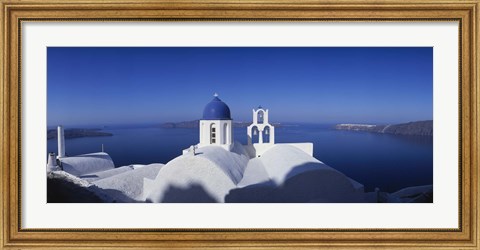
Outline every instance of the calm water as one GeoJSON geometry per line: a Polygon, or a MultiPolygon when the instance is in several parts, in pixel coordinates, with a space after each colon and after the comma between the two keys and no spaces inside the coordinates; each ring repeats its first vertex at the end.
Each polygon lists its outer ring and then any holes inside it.
{"type": "MultiPolygon", "coordinates": [[[[400,136],[350,131],[341,131],[333,130],[330,125],[295,125],[276,128],[276,142],[314,142],[314,156],[323,162],[365,185],[367,191],[371,191],[377,186],[383,191],[391,192],[409,186],[433,184],[433,146],[432,137],[424,137],[400,136]]],[[[90,137],[70,139],[66,140],[66,155],[75,155],[101,151],[101,145],[104,144],[105,151],[110,154],[116,166],[134,164],[165,163],[181,154],[182,150],[198,142],[198,129],[132,128],[113,128],[103,130],[115,135],[110,137],[90,137]]],[[[246,128],[234,128],[234,139],[246,145],[246,128]]],[[[57,139],[47,141],[47,152],[57,152],[57,139]]]]}

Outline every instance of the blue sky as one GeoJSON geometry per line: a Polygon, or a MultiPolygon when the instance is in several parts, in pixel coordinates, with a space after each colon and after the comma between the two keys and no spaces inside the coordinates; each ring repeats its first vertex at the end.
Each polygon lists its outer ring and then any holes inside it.
{"type": "Polygon", "coordinates": [[[277,122],[339,123],[396,123],[432,119],[433,113],[433,47],[360,47],[356,48],[334,47],[160,47],[153,48],[139,47],[123,48],[119,47],[48,47],[47,52],[47,126],[65,125],[71,126],[129,124],[152,124],[170,121],[180,121],[200,119],[205,105],[212,99],[213,93],[217,92],[220,98],[229,105],[234,121],[251,121],[252,108],[262,105],[270,110],[270,120],[277,122]]]}

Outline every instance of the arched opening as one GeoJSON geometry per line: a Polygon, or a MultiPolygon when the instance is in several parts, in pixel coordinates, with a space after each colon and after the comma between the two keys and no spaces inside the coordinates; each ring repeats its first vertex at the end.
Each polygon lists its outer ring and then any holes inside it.
{"type": "Polygon", "coordinates": [[[254,143],[258,143],[259,141],[259,131],[257,127],[255,126],[251,128],[252,132],[251,130],[252,140],[252,144],[254,143]]]}
{"type": "Polygon", "coordinates": [[[259,124],[263,124],[264,122],[264,112],[265,111],[261,110],[257,112],[257,123],[259,124]]]}
{"type": "Polygon", "coordinates": [[[216,127],[214,123],[212,123],[210,127],[210,144],[215,144],[216,142],[216,135],[217,135],[216,131],[216,127]]]}
{"type": "Polygon", "coordinates": [[[228,138],[229,134],[228,129],[228,125],[226,122],[223,126],[223,131],[222,136],[223,134],[222,140],[222,144],[227,144],[228,142],[228,138]]]}
{"type": "Polygon", "coordinates": [[[265,143],[269,143],[270,141],[270,133],[271,135],[270,127],[268,126],[266,126],[263,131],[262,138],[263,138],[263,142],[265,143]]]}

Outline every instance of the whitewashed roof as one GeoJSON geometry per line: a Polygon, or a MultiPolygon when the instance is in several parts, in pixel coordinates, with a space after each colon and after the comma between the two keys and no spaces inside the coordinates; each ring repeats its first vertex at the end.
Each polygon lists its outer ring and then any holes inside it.
{"type": "Polygon", "coordinates": [[[106,153],[102,152],[97,152],[99,153],[94,153],[81,155],[70,157],[64,157],[60,158],[61,164],[64,171],[77,176],[81,177],[84,175],[101,171],[103,171],[115,168],[113,161],[110,156],[106,153]]]}

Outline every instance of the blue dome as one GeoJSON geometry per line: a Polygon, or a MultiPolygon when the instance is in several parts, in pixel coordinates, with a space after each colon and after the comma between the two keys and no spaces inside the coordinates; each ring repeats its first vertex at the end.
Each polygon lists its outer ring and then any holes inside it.
{"type": "Polygon", "coordinates": [[[207,104],[204,109],[203,116],[203,120],[231,120],[230,111],[229,107],[222,101],[216,96],[215,96],[212,101],[207,104]]]}

